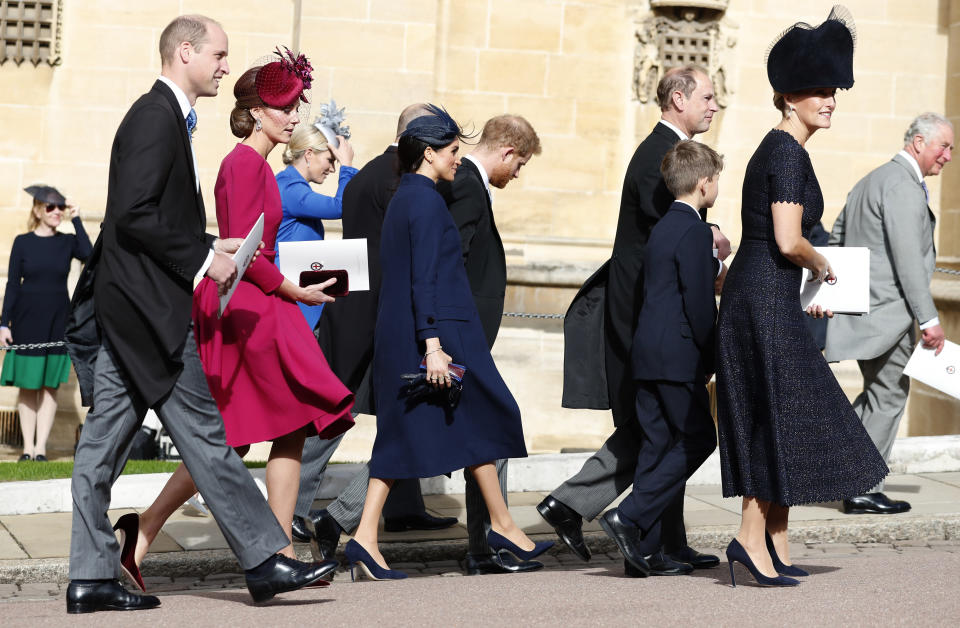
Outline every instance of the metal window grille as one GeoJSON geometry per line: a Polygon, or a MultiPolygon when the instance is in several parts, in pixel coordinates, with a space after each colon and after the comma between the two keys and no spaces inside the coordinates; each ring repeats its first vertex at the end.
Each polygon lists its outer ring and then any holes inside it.
{"type": "Polygon", "coordinates": [[[660,49],[665,71],[670,68],[693,63],[709,68],[710,62],[711,41],[709,35],[704,35],[673,32],[667,32],[662,36],[660,49]]]}
{"type": "Polygon", "coordinates": [[[26,60],[36,66],[43,63],[53,66],[60,65],[60,50],[62,7],[62,0],[0,0],[0,66],[10,60],[19,66],[26,60]]]}
{"type": "Polygon", "coordinates": [[[23,443],[23,438],[19,422],[19,414],[16,409],[0,408],[0,444],[10,445],[16,447],[22,447],[23,443]]]}

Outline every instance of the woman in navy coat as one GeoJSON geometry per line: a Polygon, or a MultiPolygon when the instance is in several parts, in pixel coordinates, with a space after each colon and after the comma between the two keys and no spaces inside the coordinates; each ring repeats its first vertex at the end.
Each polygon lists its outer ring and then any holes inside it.
{"type": "Polygon", "coordinates": [[[431,477],[467,467],[474,473],[490,513],[491,529],[487,540],[494,552],[504,548],[526,561],[548,549],[552,542],[533,543],[514,522],[502,497],[494,463],[495,459],[526,457],[519,408],[492,361],[462,260],[459,232],[435,185],[439,177],[452,182],[459,160],[460,126],[442,109],[429,104],[429,114],[413,120],[399,140],[398,150],[402,179],[385,215],[381,240],[382,283],[374,344],[373,379],[377,411],[377,434],[370,463],[371,476],[362,518],[355,537],[344,548],[350,566],[359,565],[368,577],[376,579],[404,578],[404,573],[388,569],[377,547],[377,528],[383,504],[394,479],[431,477]],[[439,397],[412,404],[404,394],[403,374],[414,373],[425,358],[427,382],[438,389],[451,387],[448,365],[452,362],[466,366],[460,402],[453,408],[439,397]]]}

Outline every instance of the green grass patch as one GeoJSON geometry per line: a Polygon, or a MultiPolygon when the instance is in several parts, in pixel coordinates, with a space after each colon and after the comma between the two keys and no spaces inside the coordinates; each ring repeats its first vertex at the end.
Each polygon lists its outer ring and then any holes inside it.
{"type": "MultiPolygon", "coordinates": [[[[0,464],[0,482],[29,481],[70,478],[73,470],[73,461],[54,461],[46,462],[24,461],[0,464]]],[[[129,460],[121,474],[172,473],[178,466],[180,462],[172,461],[146,460],[129,460]]],[[[267,463],[263,461],[243,461],[248,468],[263,468],[267,463]]]]}

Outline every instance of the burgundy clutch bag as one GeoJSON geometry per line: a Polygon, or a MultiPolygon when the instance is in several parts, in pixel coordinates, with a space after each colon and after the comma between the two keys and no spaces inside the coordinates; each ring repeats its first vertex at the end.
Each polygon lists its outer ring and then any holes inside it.
{"type": "Polygon", "coordinates": [[[331,297],[339,297],[346,296],[349,292],[348,271],[343,269],[338,270],[330,270],[302,271],[300,275],[300,287],[304,287],[324,282],[331,278],[335,278],[336,282],[323,291],[331,297]]]}

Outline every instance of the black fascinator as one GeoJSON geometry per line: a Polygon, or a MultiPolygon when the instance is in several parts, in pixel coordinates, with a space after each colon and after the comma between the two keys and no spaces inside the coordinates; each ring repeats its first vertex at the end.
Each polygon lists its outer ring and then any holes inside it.
{"type": "Polygon", "coordinates": [[[430,114],[417,117],[410,122],[402,133],[401,137],[412,136],[432,146],[445,145],[460,137],[464,136],[462,128],[443,108],[432,104],[427,104],[426,109],[430,114]]]}
{"type": "Polygon", "coordinates": [[[835,5],[824,22],[815,27],[803,22],[799,22],[788,28],[775,39],[768,48],[765,59],[769,81],[775,91],[784,94],[819,88],[835,88],[848,89],[854,85],[853,66],[853,57],[856,41],[856,27],[850,11],[842,5],[835,5]]]}
{"type": "Polygon", "coordinates": [[[65,197],[54,187],[41,184],[36,184],[23,189],[37,201],[44,203],[58,205],[64,205],[66,201],[65,197]]]}

